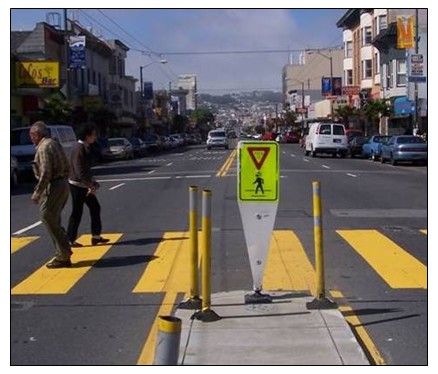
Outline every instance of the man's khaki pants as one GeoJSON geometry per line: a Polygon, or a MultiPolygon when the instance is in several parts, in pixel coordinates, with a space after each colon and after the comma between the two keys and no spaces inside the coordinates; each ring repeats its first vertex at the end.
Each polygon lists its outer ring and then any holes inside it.
{"type": "Polygon", "coordinates": [[[40,201],[40,209],[42,221],[45,225],[53,242],[55,247],[56,259],[60,261],[65,261],[69,260],[72,253],[68,239],[65,231],[61,224],[61,214],[68,200],[69,194],[68,179],[59,179],[50,182],[46,190],[42,195],[40,201]]]}

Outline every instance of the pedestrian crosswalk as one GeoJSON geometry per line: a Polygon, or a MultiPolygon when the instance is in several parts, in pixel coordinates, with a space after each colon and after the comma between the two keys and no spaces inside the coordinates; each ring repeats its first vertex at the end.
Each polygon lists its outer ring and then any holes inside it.
{"type": "MultiPolygon", "coordinates": [[[[350,250],[360,256],[362,266],[373,268],[377,280],[383,281],[391,289],[427,289],[427,266],[408,252],[408,248],[401,248],[402,243],[397,243],[397,239],[392,240],[378,230],[336,230],[336,233],[350,250]]],[[[311,258],[314,248],[305,248],[298,234],[291,230],[274,230],[272,237],[263,280],[264,289],[271,291],[307,291],[313,294],[315,290],[315,276],[311,258]]],[[[133,293],[155,293],[159,292],[184,293],[189,292],[189,234],[185,231],[164,232],[156,247],[151,261],[145,262],[143,271],[132,283],[131,289],[133,293]]],[[[60,295],[69,293],[93,268],[117,243],[123,235],[122,233],[107,233],[103,235],[111,240],[107,245],[90,246],[90,235],[83,235],[78,240],[84,247],[74,249],[72,268],[56,269],[47,269],[45,264],[14,285],[11,291],[11,295],[60,295]]],[[[11,237],[11,246],[12,262],[17,251],[23,252],[28,248],[37,248],[43,241],[36,236],[11,237]]],[[[427,230],[417,230],[418,236],[427,235],[427,230]]],[[[212,263],[213,269],[215,265],[213,257],[212,263]]]]}

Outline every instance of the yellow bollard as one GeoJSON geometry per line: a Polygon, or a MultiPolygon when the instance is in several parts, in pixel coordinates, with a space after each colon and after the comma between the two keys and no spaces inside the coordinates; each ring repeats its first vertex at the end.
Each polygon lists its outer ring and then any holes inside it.
{"type": "Polygon", "coordinates": [[[320,182],[313,182],[313,204],[314,226],[314,234],[315,256],[316,278],[317,276],[316,289],[316,299],[323,299],[325,296],[325,288],[324,265],[323,248],[323,244],[322,213],[322,208],[320,192],[321,192],[320,182]]]}
{"type": "Polygon", "coordinates": [[[192,317],[192,319],[197,319],[206,322],[218,321],[220,318],[211,308],[211,206],[212,192],[209,190],[204,190],[202,200],[202,241],[201,245],[202,249],[202,267],[201,265],[202,273],[202,306],[201,311],[195,313],[192,317]]]}
{"type": "Polygon", "coordinates": [[[321,191],[321,187],[319,181],[312,182],[313,190],[313,205],[314,235],[315,257],[316,279],[316,294],[314,300],[306,304],[308,309],[330,309],[337,308],[337,304],[331,300],[328,299],[325,294],[325,280],[324,265],[323,242],[322,212],[321,191]]]}
{"type": "Polygon", "coordinates": [[[190,281],[190,286],[189,299],[180,303],[178,308],[185,309],[199,309],[201,306],[201,300],[199,296],[198,262],[198,221],[197,217],[198,213],[198,186],[189,186],[189,229],[190,251],[190,263],[189,267],[190,281]]]}

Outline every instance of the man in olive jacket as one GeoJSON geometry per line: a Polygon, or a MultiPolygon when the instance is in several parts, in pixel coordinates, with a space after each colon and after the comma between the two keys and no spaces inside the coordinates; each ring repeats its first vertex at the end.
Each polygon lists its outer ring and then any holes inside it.
{"type": "Polygon", "coordinates": [[[84,203],[88,206],[91,218],[91,233],[92,235],[91,244],[96,245],[100,243],[106,243],[110,240],[101,237],[102,226],[100,215],[100,205],[96,197],[96,192],[100,185],[93,179],[91,169],[91,160],[90,145],[96,141],[96,132],[93,126],[89,125],[83,125],[78,132],[78,142],[74,147],[71,154],[70,167],[69,182],[72,199],[72,212],[69,221],[67,234],[72,247],[81,247],[82,245],[76,242],[79,227],[82,216],[84,203]]]}

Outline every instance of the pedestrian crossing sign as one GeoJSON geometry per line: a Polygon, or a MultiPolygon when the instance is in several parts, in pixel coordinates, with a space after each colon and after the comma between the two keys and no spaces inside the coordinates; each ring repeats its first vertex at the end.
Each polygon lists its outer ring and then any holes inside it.
{"type": "Polygon", "coordinates": [[[238,200],[241,202],[278,202],[279,198],[279,148],[278,143],[271,141],[261,141],[255,142],[241,141],[238,145],[238,200]]]}

